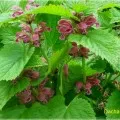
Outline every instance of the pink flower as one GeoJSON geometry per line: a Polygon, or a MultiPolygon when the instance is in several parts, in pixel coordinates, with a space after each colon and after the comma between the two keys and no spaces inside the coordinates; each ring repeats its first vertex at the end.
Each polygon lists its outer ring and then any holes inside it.
{"type": "Polygon", "coordinates": [[[30,10],[31,9],[31,5],[29,4],[27,4],[25,8],[26,10],[30,10]]]}
{"type": "Polygon", "coordinates": [[[28,89],[21,91],[23,92],[18,93],[17,96],[22,104],[25,104],[31,102],[32,98],[33,98],[31,92],[30,87],[26,88],[28,89]]]}
{"type": "Polygon", "coordinates": [[[81,46],[79,50],[80,55],[83,57],[88,58],[89,49],[85,47],[81,46]]]}
{"type": "Polygon", "coordinates": [[[71,21],[63,19],[61,19],[58,23],[58,27],[57,28],[59,32],[60,33],[61,33],[60,39],[63,40],[65,39],[65,37],[73,32],[73,28],[71,22],[71,21]]]}
{"type": "Polygon", "coordinates": [[[96,21],[97,22],[95,17],[92,15],[85,17],[84,21],[88,27],[90,27],[94,25],[95,23],[96,25],[96,21]]]}
{"type": "Polygon", "coordinates": [[[32,35],[32,40],[35,41],[39,41],[39,34],[35,33],[32,35]]]}
{"type": "Polygon", "coordinates": [[[39,92],[39,96],[38,94],[37,98],[40,102],[47,103],[52,96],[54,95],[54,91],[50,88],[48,88],[44,87],[46,88],[41,88],[39,92]]]}
{"type": "Polygon", "coordinates": [[[25,76],[30,78],[31,80],[35,80],[39,78],[40,76],[39,72],[29,69],[30,70],[26,70],[24,73],[25,76]]]}
{"type": "Polygon", "coordinates": [[[12,17],[16,17],[24,13],[22,12],[24,11],[20,10],[15,12],[12,14],[12,17]]]}
{"type": "Polygon", "coordinates": [[[92,77],[88,77],[87,80],[88,81],[90,82],[92,86],[99,86],[100,82],[100,80],[93,76],[92,77]]]}
{"type": "Polygon", "coordinates": [[[32,30],[31,29],[30,25],[24,23],[19,26],[21,27],[23,31],[31,33],[32,30]]]}
{"type": "Polygon", "coordinates": [[[37,28],[34,29],[34,33],[41,35],[41,33],[46,32],[44,31],[48,31],[52,30],[48,27],[47,27],[45,22],[40,22],[37,28]]]}
{"type": "Polygon", "coordinates": [[[34,42],[33,40],[33,44],[35,47],[39,47],[40,46],[40,42],[38,40],[35,40],[34,42]]]}
{"type": "Polygon", "coordinates": [[[83,87],[83,83],[81,82],[76,82],[76,87],[77,93],[79,93],[83,87]]]}
{"type": "Polygon", "coordinates": [[[72,42],[72,47],[69,52],[69,56],[70,55],[74,57],[77,57],[78,55],[79,49],[76,43],[74,42],[72,42]]]}
{"type": "Polygon", "coordinates": [[[86,23],[84,22],[79,22],[81,23],[77,24],[77,27],[80,32],[80,33],[85,34],[87,34],[87,31],[88,27],[86,23]]]}
{"type": "Polygon", "coordinates": [[[23,40],[24,43],[26,43],[30,42],[30,38],[31,39],[29,35],[25,32],[21,31],[23,32],[17,32],[16,35],[16,42],[20,42],[18,41],[23,40]]]}
{"type": "Polygon", "coordinates": [[[85,89],[87,95],[89,95],[93,92],[91,92],[91,87],[92,87],[90,83],[88,81],[85,85],[84,89],[85,89]]]}
{"type": "Polygon", "coordinates": [[[23,14],[23,12],[22,8],[21,8],[18,6],[13,6],[12,9],[14,12],[12,15],[12,17],[16,17],[22,14],[23,14]]]}

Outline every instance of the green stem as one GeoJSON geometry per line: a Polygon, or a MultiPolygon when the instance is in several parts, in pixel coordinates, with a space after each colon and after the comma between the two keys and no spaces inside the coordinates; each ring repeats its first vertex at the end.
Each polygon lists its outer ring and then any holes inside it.
{"type": "Polygon", "coordinates": [[[83,75],[83,82],[86,83],[86,66],[85,59],[86,58],[82,57],[82,63],[83,75]]]}

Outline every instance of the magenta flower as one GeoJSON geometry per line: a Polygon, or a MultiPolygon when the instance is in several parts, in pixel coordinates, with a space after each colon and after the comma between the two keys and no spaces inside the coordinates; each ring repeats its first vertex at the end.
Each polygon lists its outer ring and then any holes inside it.
{"type": "Polygon", "coordinates": [[[88,58],[89,49],[85,47],[81,46],[79,50],[80,55],[83,57],[88,58]]]}
{"type": "Polygon", "coordinates": [[[97,22],[95,17],[92,15],[85,17],[84,21],[88,27],[90,27],[94,25],[95,23],[96,25],[96,21],[97,22]]]}
{"type": "Polygon", "coordinates": [[[87,31],[88,27],[86,23],[84,22],[79,22],[81,23],[77,24],[77,27],[80,32],[80,33],[85,34],[87,34],[87,31]]]}
{"type": "Polygon", "coordinates": [[[12,17],[16,17],[22,14],[23,14],[23,12],[22,8],[21,8],[18,6],[13,6],[12,10],[15,12],[12,14],[12,17]]]}
{"type": "Polygon", "coordinates": [[[31,102],[33,98],[30,88],[29,86],[27,89],[17,94],[17,96],[22,104],[25,104],[31,102]]]}
{"type": "Polygon", "coordinates": [[[25,43],[31,42],[30,41],[31,39],[29,35],[25,32],[21,31],[22,32],[17,32],[16,35],[16,42],[19,42],[21,40],[25,43]]]}
{"type": "Polygon", "coordinates": [[[26,70],[24,73],[24,75],[32,80],[35,80],[39,78],[40,76],[39,72],[29,69],[30,70],[26,70]]]}
{"type": "Polygon", "coordinates": [[[37,28],[34,29],[34,33],[41,35],[42,33],[46,31],[50,31],[51,29],[48,27],[47,27],[45,22],[40,22],[37,28]]]}
{"type": "Polygon", "coordinates": [[[79,49],[76,43],[74,42],[72,42],[72,47],[69,52],[69,56],[70,55],[74,57],[77,57],[78,55],[79,49]]]}
{"type": "Polygon", "coordinates": [[[60,39],[63,40],[65,39],[65,37],[73,32],[73,29],[71,21],[63,19],[61,19],[58,23],[58,27],[57,28],[59,32],[60,33],[61,33],[60,39]]]}
{"type": "Polygon", "coordinates": [[[39,34],[35,33],[32,35],[32,40],[35,41],[39,41],[39,34]]]}
{"type": "Polygon", "coordinates": [[[43,103],[47,103],[54,94],[54,91],[50,88],[45,88],[47,87],[40,89],[39,94],[37,97],[38,100],[43,103]]]}
{"type": "Polygon", "coordinates": [[[100,84],[100,80],[98,79],[94,76],[90,77],[89,78],[88,76],[87,81],[89,81],[92,86],[99,86],[100,84]]]}
{"type": "Polygon", "coordinates": [[[85,90],[87,95],[89,95],[93,92],[91,92],[91,87],[92,87],[90,83],[88,81],[85,85],[85,89],[84,87],[85,90]]]}
{"type": "Polygon", "coordinates": [[[83,83],[81,82],[76,82],[76,90],[78,94],[82,89],[83,87],[83,83]]]}
{"type": "Polygon", "coordinates": [[[97,28],[99,25],[99,24],[96,20],[96,19],[93,15],[89,15],[91,16],[88,16],[83,19],[82,20],[81,22],[77,24],[77,28],[81,34],[87,34],[88,29],[95,24],[97,28]]]}
{"type": "Polygon", "coordinates": [[[24,23],[19,26],[21,27],[23,31],[31,33],[32,29],[31,29],[30,25],[24,23]]]}

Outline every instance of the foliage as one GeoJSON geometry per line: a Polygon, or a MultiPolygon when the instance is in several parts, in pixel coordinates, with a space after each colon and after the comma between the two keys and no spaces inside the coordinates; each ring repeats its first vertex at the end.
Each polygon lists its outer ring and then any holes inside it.
{"type": "Polygon", "coordinates": [[[120,119],[120,109],[119,105],[120,93],[120,2],[110,0],[108,1],[104,0],[100,1],[96,0],[43,0],[19,0],[11,2],[4,0],[0,2],[0,97],[0,119],[102,119],[120,119]]]}

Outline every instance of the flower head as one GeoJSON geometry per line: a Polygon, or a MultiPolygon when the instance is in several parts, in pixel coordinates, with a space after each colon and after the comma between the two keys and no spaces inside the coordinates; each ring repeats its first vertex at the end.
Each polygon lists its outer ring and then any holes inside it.
{"type": "Polygon", "coordinates": [[[61,19],[58,23],[58,27],[57,28],[59,32],[60,33],[61,33],[60,39],[63,40],[65,39],[65,37],[73,32],[73,29],[71,21],[63,19],[61,19]]]}

